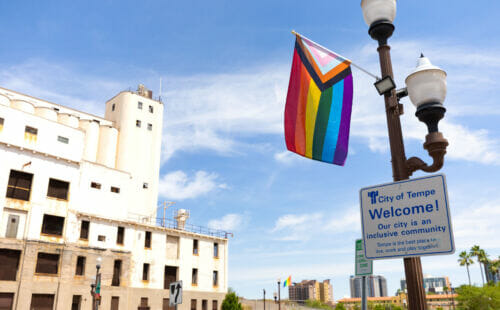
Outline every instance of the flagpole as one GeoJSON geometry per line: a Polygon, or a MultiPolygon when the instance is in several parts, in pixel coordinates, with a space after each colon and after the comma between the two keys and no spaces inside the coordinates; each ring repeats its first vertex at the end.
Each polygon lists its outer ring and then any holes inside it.
{"type": "Polygon", "coordinates": [[[299,36],[315,44],[319,47],[335,55],[340,58],[346,59],[346,60],[350,61],[351,65],[362,71],[368,75],[376,79],[377,81],[381,78],[371,73],[358,65],[351,60],[339,54],[332,51],[325,47],[298,33],[293,30],[292,29],[292,34],[299,36]]]}

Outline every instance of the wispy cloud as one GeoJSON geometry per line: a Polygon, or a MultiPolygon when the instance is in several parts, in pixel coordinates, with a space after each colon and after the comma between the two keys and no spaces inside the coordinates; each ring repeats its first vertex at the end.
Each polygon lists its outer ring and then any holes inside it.
{"type": "Polygon", "coordinates": [[[244,222],[245,216],[241,214],[236,214],[232,213],[234,214],[227,214],[221,218],[219,219],[214,219],[209,221],[208,223],[208,227],[210,228],[223,230],[228,231],[235,231],[241,228],[244,224],[244,222]]]}
{"type": "Polygon", "coordinates": [[[214,173],[208,173],[204,171],[197,171],[191,179],[184,171],[175,171],[164,175],[160,178],[159,187],[159,194],[163,197],[176,200],[182,200],[199,197],[219,188],[227,188],[226,184],[217,182],[218,175],[214,173]]]}

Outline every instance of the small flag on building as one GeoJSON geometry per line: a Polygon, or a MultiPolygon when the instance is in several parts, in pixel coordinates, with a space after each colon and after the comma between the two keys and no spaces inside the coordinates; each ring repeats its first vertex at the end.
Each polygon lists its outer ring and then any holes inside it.
{"type": "Polygon", "coordinates": [[[308,158],[338,165],[344,165],[348,150],[348,145],[353,94],[353,80],[350,66],[352,62],[297,34],[285,110],[285,139],[288,150],[308,158]]]}
{"type": "Polygon", "coordinates": [[[283,287],[287,287],[291,285],[291,276],[289,276],[283,283],[283,287]]]}

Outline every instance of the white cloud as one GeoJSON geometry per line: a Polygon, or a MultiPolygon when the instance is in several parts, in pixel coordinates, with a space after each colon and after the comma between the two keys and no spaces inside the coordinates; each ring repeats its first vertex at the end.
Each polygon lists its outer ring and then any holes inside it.
{"type": "Polygon", "coordinates": [[[217,183],[218,175],[214,173],[208,173],[204,171],[197,171],[191,180],[186,173],[182,171],[175,171],[164,175],[160,178],[159,189],[160,196],[171,199],[177,200],[181,200],[193,198],[206,194],[218,188],[223,189],[228,187],[225,183],[217,183]]]}
{"type": "Polygon", "coordinates": [[[229,231],[234,231],[240,229],[243,224],[244,216],[239,214],[228,214],[219,219],[214,219],[209,221],[208,226],[209,228],[222,230],[229,231]]]}

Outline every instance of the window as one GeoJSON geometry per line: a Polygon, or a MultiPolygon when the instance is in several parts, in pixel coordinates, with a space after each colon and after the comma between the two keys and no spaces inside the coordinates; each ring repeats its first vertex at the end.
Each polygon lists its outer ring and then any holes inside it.
{"type": "Polygon", "coordinates": [[[5,310],[12,310],[13,308],[14,293],[0,293],[0,309],[5,310]]]}
{"type": "Polygon", "coordinates": [[[87,240],[88,240],[89,232],[89,226],[90,222],[85,220],[82,220],[81,225],[80,235],[80,239],[87,240]]]}
{"type": "Polygon", "coordinates": [[[120,286],[120,282],[121,272],[122,261],[120,260],[115,260],[114,263],[113,271],[112,284],[110,285],[115,286],[120,286]]]}
{"type": "Polygon", "coordinates": [[[151,248],[151,238],[152,236],[150,231],[146,231],[145,234],[145,248],[151,248]]]}
{"type": "Polygon", "coordinates": [[[136,120],[136,127],[140,128],[141,126],[141,121],[140,120],[136,120]]]}
{"type": "Polygon", "coordinates": [[[112,296],[111,303],[111,310],[119,310],[119,297],[117,296],[112,296]]]}
{"type": "Polygon", "coordinates": [[[36,128],[28,126],[26,126],[25,129],[25,140],[27,140],[30,142],[36,142],[37,138],[37,134],[38,130],[36,128]]]}
{"type": "Polygon", "coordinates": [[[202,310],[208,310],[208,301],[206,300],[202,300],[202,310]]]}
{"type": "Polygon", "coordinates": [[[213,300],[212,303],[212,310],[218,310],[218,302],[217,300],[213,300]]]}
{"type": "Polygon", "coordinates": [[[198,269],[194,268],[192,270],[192,285],[197,285],[198,281],[198,269]]]}
{"type": "Polygon", "coordinates": [[[143,307],[147,307],[148,305],[148,298],[144,297],[141,297],[141,299],[140,306],[143,307]]]}
{"type": "Polygon", "coordinates": [[[148,183],[144,182],[146,183],[143,183],[143,189],[147,189],[148,187],[148,183]]]}
{"type": "Polygon", "coordinates": [[[213,252],[214,258],[219,258],[219,247],[218,243],[214,243],[214,249],[213,247],[214,253],[213,252]]]}
{"type": "Polygon", "coordinates": [[[143,103],[139,101],[138,104],[138,109],[142,109],[143,105],[143,103]]]}
{"type": "Polygon", "coordinates": [[[149,112],[152,113],[154,112],[153,106],[149,105],[149,112]]]}
{"type": "Polygon", "coordinates": [[[81,295],[73,295],[72,301],[72,305],[71,310],[80,310],[81,308],[81,295]]]}
{"type": "Polygon", "coordinates": [[[152,131],[152,124],[148,123],[147,128],[149,131],[152,131]]]}
{"type": "Polygon", "coordinates": [[[3,128],[4,124],[4,118],[0,118],[0,132],[3,128]]]}
{"type": "Polygon", "coordinates": [[[149,281],[149,272],[150,264],[148,263],[144,263],[143,266],[143,271],[142,280],[145,281],[149,281]]]}
{"type": "Polygon", "coordinates": [[[197,300],[195,299],[191,299],[191,305],[190,310],[196,310],[197,306],[197,300]]]}
{"type": "Polygon", "coordinates": [[[112,111],[115,111],[115,104],[112,104],[112,111]]]}
{"type": "Polygon", "coordinates": [[[120,193],[120,188],[112,186],[111,187],[111,192],[116,193],[120,193]]]}
{"type": "Polygon", "coordinates": [[[86,258],[83,256],[78,256],[77,259],[77,261],[75,275],[84,275],[85,273],[85,264],[86,258]]]}
{"type": "Polygon", "coordinates": [[[68,200],[69,182],[67,182],[50,178],[49,181],[47,196],[50,197],[64,200],[68,200]]]}
{"type": "Polygon", "coordinates": [[[29,201],[30,197],[31,186],[32,184],[33,174],[12,170],[10,172],[8,184],[6,197],[11,198],[29,201]]]}
{"type": "Polygon", "coordinates": [[[194,241],[193,239],[193,255],[198,255],[199,253],[198,242],[199,241],[195,239],[194,241]]]}
{"type": "Polygon", "coordinates": [[[170,283],[175,282],[177,279],[177,267],[171,266],[165,266],[164,275],[164,289],[169,289],[170,285],[170,283]]]}
{"type": "Polygon", "coordinates": [[[32,298],[30,308],[28,309],[37,310],[51,310],[53,309],[54,301],[54,295],[52,294],[32,294],[32,298]]]}
{"type": "Polygon", "coordinates": [[[56,216],[45,214],[44,214],[42,226],[42,234],[61,236],[62,236],[63,232],[65,218],[63,217],[56,216]]]}
{"type": "Polygon", "coordinates": [[[215,271],[214,269],[213,274],[213,286],[216,287],[218,286],[218,271],[215,271]]]}
{"type": "Polygon", "coordinates": [[[106,240],[106,236],[104,235],[98,235],[98,241],[104,242],[106,240]]]}
{"type": "Polygon", "coordinates": [[[61,136],[58,136],[57,139],[57,141],[62,143],[67,144],[69,143],[69,138],[61,136]]]}
{"type": "Polygon", "coordinates": [[[118,227],[117,234],[117,239],[116,243],[120,245],[123,245],[124,243],[124,227],[118,227]]]}
{"type": "Polygon", "coordinates": [[[91,182],[91,187],[97,189],[101,189],[101,184],[96,182],[91,182]]]}
{"type": "Polygon", "coordinates": [[[0,281],[16,281],[17,271],[18,273],[19,262],[21,251],[8,249],[0,249],[0,281]]]}
{"type": "Polygon", "coordinates": [[[38,253],[37,261],[35,273],[50,274],[58,274],[58,272],[59,254],[41,253],[42,252],[38,253]]]}

